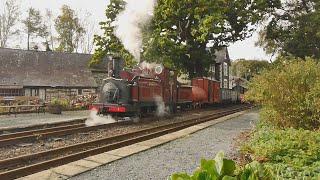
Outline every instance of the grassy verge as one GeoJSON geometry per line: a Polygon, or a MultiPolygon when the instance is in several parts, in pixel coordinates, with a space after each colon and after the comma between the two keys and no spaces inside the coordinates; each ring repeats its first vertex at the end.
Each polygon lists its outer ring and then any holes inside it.
{"type": "Polygon", "coordinates": [[[241,148],[243,153],[247,153],[251,154],[256,159],[263,159],[266,161],[265,165],[271,168],[276,175],[277,173],[277,179],[320,179],[320,130],[316,131],[303,130],[289,129],[278,130],[262,128],[253,133],[252,138],[241,148]]]}

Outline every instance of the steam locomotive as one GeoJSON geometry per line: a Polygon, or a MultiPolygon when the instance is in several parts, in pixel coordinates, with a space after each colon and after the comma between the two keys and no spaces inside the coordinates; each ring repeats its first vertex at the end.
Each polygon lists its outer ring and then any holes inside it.
{"type": "Polygon", "coordinates": [[[183,110],[202,106],[208,104],[215,104],[227,101],[231,101],[232,99],[220,90],[219,82],[218,81],[200,77],[191,79],[192,86],[184,85],[179,84],[177,80],[177,71],[174,69],[168,68],[161,65],[153,64],[141,64],[129,70],[120,70],[120,64],[121,58],[117,57],[112,57],[112,69],[108,71],[111,72],[108,78],[104,80],[100,90],[100,102],[92,104],[89,108],[91,110],[96,109],[98,114],[109,115],[123,117],[142,116],[149,113],[154,113],[161,102],[172,113],[176,112],[178,109],[183,110]]]}

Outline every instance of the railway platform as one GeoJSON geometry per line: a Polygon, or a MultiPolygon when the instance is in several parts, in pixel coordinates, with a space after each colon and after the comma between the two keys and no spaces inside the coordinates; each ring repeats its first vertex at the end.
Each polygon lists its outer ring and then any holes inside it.
{"type": "Polygon", "coordinates": [[[90,110],[81,110],[79,111],[63,111],[62,114],[51,114],[47,113],[43,114],[32,113],[22,114],[17,114],[16,116],[12,114],[10,115],[0,115],[0,130],[9,130],[13,128],[20,128],[31,127],[40,125],[53,124],[63,122],[74,121],[84,119],[90,116],[90,110]]]}

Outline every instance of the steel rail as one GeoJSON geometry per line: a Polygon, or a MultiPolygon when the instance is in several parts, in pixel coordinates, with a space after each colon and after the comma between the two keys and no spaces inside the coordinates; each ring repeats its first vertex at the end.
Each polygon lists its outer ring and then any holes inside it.
{"type": "Polygon", "coordinates": [[[0,136],[0,147],[16,144],[30,142],[38,140],[45,139],[52,137],[56,137],[68,135],[82,132],[93,131],[93,130],[111,128],[117,126],[124,125],[132,123],[128,121],[124,121],[122,122],[112,123],[108,124],[93,126],[88,126],[88,127],[83,124],[72,125],[59,127],[45,129],[22,132],[11,134],[4,135],[0,136]]]}
{"type": "MultiPolygon", "coordinates": [[[[34,141],[46,139],[51,137],[55,137],[64,136],[77,133],[92,131],[96,130],[101,129],[111,128],[117,126],[126,125],[132,123],[131,121],[122,121],[124,122],[119,122],[101,125],[94,126],[90,126],[88,127],[83,124],[74,124],[65,126],[61,126],[49,128],[27,131],[2,135],[0,135],[0,147],[16,144],[34,142],[34,141]]],[[[217,109],[218,111],[224,109],[217,109]]],[[[229,108],[227,109],[231,108],[233,107],[227,107],[229,108]]]]}
{"type": "Polygon", "coordinates": [[[18,169],[11,170],[0,173],[0,179],[11,179],[28,175],[43,170],[48,169],[52,167],[64,164],[87,157],[93,155],[108,151],[135,143],[153,138],[176,131],[201,123],[227,115],[241,110],[248,109],[248,107],[242,107],[231,110],[226,111],[191,119],[186,121],[169,124],[137,131],[132,132],[127,134],[119,135],[107,138],[99,139],[97,140],[56,149],[33,154],[15,158],[0,161],[0,167],[8,168],[11,166],[19,166],[18,169]],[[46,160],[45,156],[55,156],[67,153],[68,152],[74,152],[66,156],[60,157],[55,157],[55,159],[46,160]],[[28,162],[33,161],[36,159],[45,160],[42,162],[28,166],[24,163],[28,162]],[[80,150],[85,150],[81,152],[76,152],[80,150]],[[87,149],[91,147],[88,151],[87,149]]]}

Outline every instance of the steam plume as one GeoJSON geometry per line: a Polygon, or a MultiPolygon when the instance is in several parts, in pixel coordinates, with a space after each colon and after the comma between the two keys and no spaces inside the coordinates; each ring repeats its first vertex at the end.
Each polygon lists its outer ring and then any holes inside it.
{"type": "Polygon", "coordinates": [[[163,98],[160,96],[156,96],[155,99],[157,107],[156,112],[156,116],[161,117],[162,117],[169,114],[169,107],[166,107],[164,103],[163,98]]]}
{"type": "Polygon", "coordinates": [[[97,114],[97,110],[96,109],[92,109],[94,110],[91,110],[90,115],[90,119],[88,119],[85,121],[85,125],[88,126],[94,126],[99,125],[112,123],[117,121],[111,117],[113,116],[108,115],[103,117],[101,117],[97,115],[95,114],[97,114]]]}
{"type": "Polygon", "coordinates": [[[141,27],[150,21],[153,16],[154,8],[156,0],[123,0],[126,2],[125,9],[117,16],[115,26],[116,26],[115,30],[115,34],[121,41],[125,49],[129,51],[135,58],[140,63],[140,51],[142,47],[142,35],[140,27],[141,27]]]}

